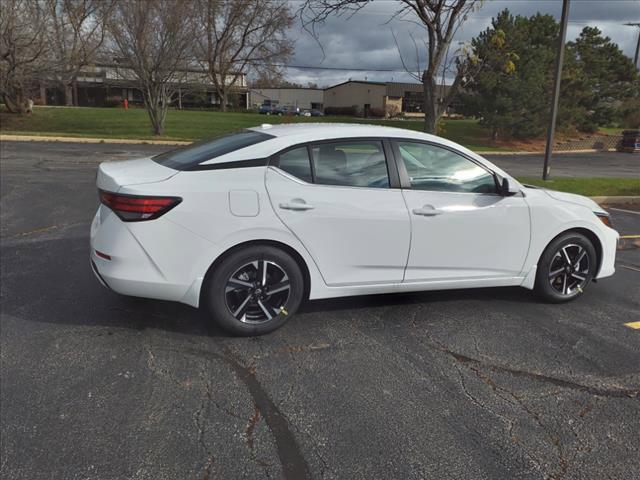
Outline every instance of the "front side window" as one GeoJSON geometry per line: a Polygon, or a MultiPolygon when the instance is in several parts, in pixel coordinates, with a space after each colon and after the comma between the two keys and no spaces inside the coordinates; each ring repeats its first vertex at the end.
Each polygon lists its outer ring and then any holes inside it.
{"type": "Polygon", "coordinates": [[[300,179],[309,183],[313,182],[307,147],[303,146],[290,150],[279,155],[278,160],[278,167],[282,170],[300,179]]]}
{"type": "Polygon", "coordinates": [[[490,172],[465,157],[445,148],[422,143],[405,141],[397,141],[396,144],[410,180],[412,189],[422,190],[456,192],[467,193],[497,193],[497,188],[494,177],[490,172]]]}
{"type": "Polygon", "coordinates": [[[194,143],[184,148],[174,150],[154,156],[153,160],[161,165],[178,170],[186,170],[203,162],[223,155],[267,140],[273,138],[273,136],[260,132],[250,130],[246,130],[241,132],[223,136],[213,139],[209,139],[194,143]]]}
{"type": "Polygon", "coordinates": [[[381,141],[337,141],[333,143],[325,143],[312,146],[311,150],[315,174],[315,184],[377,188],[389,188],[389,179],[383,146],[381,141]]]}

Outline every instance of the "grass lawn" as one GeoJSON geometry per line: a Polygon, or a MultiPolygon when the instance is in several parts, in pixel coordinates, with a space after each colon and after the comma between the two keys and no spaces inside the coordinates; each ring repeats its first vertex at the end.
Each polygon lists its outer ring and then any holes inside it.
{"type": "Polygon", "coordinates": [[[534,185],[555,190],[579,194],[589,196],[640,196],[640,179],[636,178],[606,178],[602,177],[582,178],[558,178],[547,181],[542,180],[538,178],[524,177],[518,179],[521,183],[534,185]]]}
{"type": "MultiPolygon", "coordinates": [[[[92,108],[36,107],[33,116],[19,116],[4,113],[0,115],[0,133],[50,136],[88,137],[150,140],[154,139],[191,141],[215,136],[240,129],[259,125],[263,123],[320,122],[365,123],[383,125],[421,131],[423,126],[422,120],[368,120],[349,117],[293,117],[267,116],[254,113],[226,113],[207,111],[168,110],[165,133],[161,138],[152,136],[149,120],[145,109],[92,108]]],[[[474,120],[450,120],[443,122],[441,135],[476,151],[506,150],[506,147],[495,147],[490,144],[490,134],[474,120]]]]}

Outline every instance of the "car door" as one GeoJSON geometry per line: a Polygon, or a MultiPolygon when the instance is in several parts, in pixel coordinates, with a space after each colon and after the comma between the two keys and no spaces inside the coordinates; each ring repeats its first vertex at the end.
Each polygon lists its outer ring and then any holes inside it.
{"type": "Polygon", "coordinates": [[[303,244],[315,261],[326,283],[331,286],[402,282],[410,241],[410,220],[398,181],[397,170],[393,170],[390,177],[387,159],[390,149],[379,139],[348,139],[298,146],[274,156],[266,174],[266,186],[274,211],[283,222],[303,244]]]}
{"type": "Polygon", "coordinates": [[[530,220],[528,207],[522,195],[500,196],[496,176],[482,165],[461,153],[440,145],[406,140],[393,140],[393,149],[397,162],[404,195],[410,215],[412,231],[411,249],[404,278],[405,282],[424,281],[480,281],[506,279],[520,275],[529,246],[530,236],[530,220]]]}

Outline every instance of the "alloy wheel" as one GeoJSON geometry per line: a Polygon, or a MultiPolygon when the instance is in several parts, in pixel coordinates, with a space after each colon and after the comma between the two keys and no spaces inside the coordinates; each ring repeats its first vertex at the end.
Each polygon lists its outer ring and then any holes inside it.
{"type": "Polygon", "coordinates": [[[590,280],[590,259],[587,250],[582,246],[575,244],[568,244],[561,247],[552,258],[549,267],[548,279],[552,288],[559,294],[565,296],[573,296],[577,292],[581,292],[590,280]]]}
{"type": "Polygon", "coordinates": [[[267,260],[256,260],[244,265],[235,271],[227,281],[225,289],[225,299],[227,307],[233,316],[239,321],[246,323],[262,323],[272,319],[284,311],[286,313],[285,306],[290,294],[290,281],[284,269],[274,262],[267,260]]]}

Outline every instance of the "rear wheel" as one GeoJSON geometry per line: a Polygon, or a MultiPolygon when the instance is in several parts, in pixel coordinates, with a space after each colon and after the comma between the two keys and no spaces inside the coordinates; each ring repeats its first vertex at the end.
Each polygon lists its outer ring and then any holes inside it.
{"type": "Polygon", "coordinates": [[[536,278],[536,291],[544,300],[555,303],[570,301],[580,296],[596,274],[597,264],[597,258],[595,248],[588,238],[581,234],[570,232],[560,236],[551,242],[541,257],[537,267],[536,278]]]}
{"type": "Polygon", "coordinates": [[[214,320],[223,328],[233,334],[247,336],[269,333],[283,325],[296,311],[302,300],[304,289],[304,280],[299,266],[291,256],[279,249],[269,246],[261,246],[257,245],[233,252],[218,265],[206,287],[209,311],[214,320]]]}

